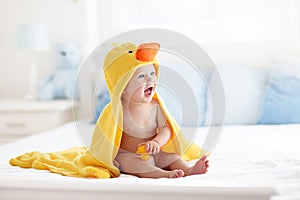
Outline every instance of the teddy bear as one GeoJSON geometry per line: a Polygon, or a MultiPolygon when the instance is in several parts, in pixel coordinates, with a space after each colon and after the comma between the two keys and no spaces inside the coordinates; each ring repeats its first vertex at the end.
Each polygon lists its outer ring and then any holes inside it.
{"type": "Polygon", "coordinates": [[[80,64],[81,60],[81,53],[80,48],[78,44],[70,43],[59,43],[56,48],[56,64],[57,66],[55,71],[44,79],[41,82],[38,87],[38,100],[47,100],[63,98],[65,99],[78,98],[78,94],[76,84],[77,70],[80,64]]]}

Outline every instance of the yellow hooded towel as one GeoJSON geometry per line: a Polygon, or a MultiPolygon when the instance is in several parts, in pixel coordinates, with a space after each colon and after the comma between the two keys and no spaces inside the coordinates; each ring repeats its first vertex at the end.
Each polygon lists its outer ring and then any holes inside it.
{"type": "MultiPolygon", "coordinates": [[[[64,151],[49,153],[32,152],[10,159],[10,164],[14,166],[19,166],[25,168],[31,168],[47,170],[67,176],[105,178],[116,177],[120,176],[120,171],[113,163],[119,149],[122,136],[123,113],[121,101],[121,96],[124,89],[138,67],[149,64],[153,64],[156,70],[156,76],[159,77],[160,65],[155,57],[159,49],[159,44],[155,43],[149,43],[143,44],[138,47],[134,44],[130,43],[126,43],[119,46],[114,47],[107,55],[105,59],[103,68],[106,82],[111,97],[111,101],[103,110],[97,122],[95,127],[91,144],[89,148],[85,147],[75,147],[64,151]]],[[[165,116],[169,123],[171,128],[172,136],[168,143],[162,147],[162,151],[170,153],[176,153],[187,161],[200,158],[202,155],[201,148],[185,140],[179,126],[166,108],[163,102],[157,93],[152,97],[157,100],[162,109],[165,116]]]]}

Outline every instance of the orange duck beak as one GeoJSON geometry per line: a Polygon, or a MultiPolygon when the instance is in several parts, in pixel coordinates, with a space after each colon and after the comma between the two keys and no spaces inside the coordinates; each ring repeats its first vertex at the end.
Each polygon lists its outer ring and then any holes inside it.
{"type": "Polygon", "coordinates": [[[144,43],[139,45],[136,51],[136,59],[147,62],[152,61],[158,52],[160,48],[160,45],[157,43],[144,43]]]}

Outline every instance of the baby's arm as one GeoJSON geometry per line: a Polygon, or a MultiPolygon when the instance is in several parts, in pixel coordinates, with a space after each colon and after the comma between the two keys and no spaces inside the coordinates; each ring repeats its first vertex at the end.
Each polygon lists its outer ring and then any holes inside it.
{"type": "Polygon", "coordinates": [[[166,125],[163,127],[159,129],[158,130],[157,136],[151,141],[153,141],[159,144],[160,147],[164,146],[169,141],[171,137],[171,130],[167,122],[166,121],[166,125]]]}
{"type": "Polygon", "coordinates": [[[170,140],[171,136],[171,130],[169,124],[166,119],[159,105],[157,107],[157,113],[156,122],[158,127],[157,130],[157,134],[155,138],[154,138],[150,141],[146,142],[146,151],[150,153],[155,155],[155,154],[159,153],[161,147],[165,145],[170,140]]]}

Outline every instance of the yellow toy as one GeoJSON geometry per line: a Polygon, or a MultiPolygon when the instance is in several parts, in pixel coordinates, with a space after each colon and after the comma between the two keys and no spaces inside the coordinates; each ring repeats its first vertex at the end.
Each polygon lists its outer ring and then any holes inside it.
{"type": "Polygon", "coordinates": [[[149,154],[146,150],[146,145],[140,145],[137,149],[136,153],[141,155],[141,159],[147,161],[145,160],[149,160],[149,154]]]}

